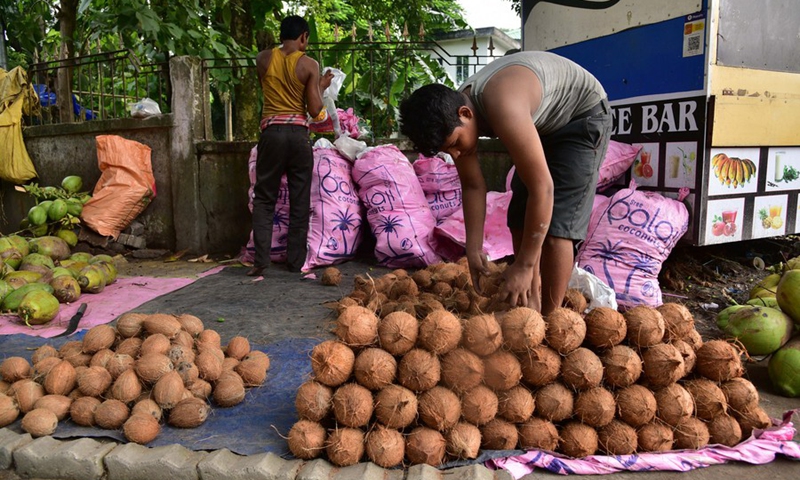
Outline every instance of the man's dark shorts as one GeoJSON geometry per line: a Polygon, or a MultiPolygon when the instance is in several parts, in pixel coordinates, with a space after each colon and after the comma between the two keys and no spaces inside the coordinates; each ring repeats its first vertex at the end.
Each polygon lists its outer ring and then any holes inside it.
{"type": "MultiPolygon", "coordinates": [[[[601,103],[604,107],[594,114],[573,120],[559,130],[541,138],[547,163],[554,185],[554,202],[552,218],[548,235],[575,240],[582,240],[586,238],[598,177],[599,169],[605,157],[612,126],[611,110],[604,99],[601,103]]],[[[523,229],[528,194],[527,189],[517,174],[514,174],[511,184],[513,196],[509,206],[507,223],[510,229],[523,229]]]]}

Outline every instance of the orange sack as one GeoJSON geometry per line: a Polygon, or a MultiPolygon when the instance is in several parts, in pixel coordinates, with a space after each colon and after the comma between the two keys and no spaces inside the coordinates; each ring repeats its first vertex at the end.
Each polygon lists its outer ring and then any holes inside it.
{"type": "Polygon", "coordinates": [[[102,174],[95,186],[91,199],[84,205],[81,217],[83,223],[101,235],[116,238],[149,204],[156,195],[155,179],[152,171],[150,147],[143,144],[114,135],[102,135],[96,137],[98,164],[102,174]]]}

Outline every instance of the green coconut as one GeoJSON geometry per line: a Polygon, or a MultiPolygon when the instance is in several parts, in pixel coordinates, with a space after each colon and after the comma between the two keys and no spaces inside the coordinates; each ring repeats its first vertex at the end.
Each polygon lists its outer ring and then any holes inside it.
{"type": "Polygon", "coordinates": [[[767,355],[772,353],[788,342],[792,335],[794,327],[794,323],[790,317],[781,311],[773,308],[756,306],[750,306],[736,311],[729,316],[727,324],[721,328],[727,337],[737,339],[745,348],[750,355],[767,355]]]}
{"type": "Polygon", "coordinates": [[[796,325],[800,325],[800,270],[789,270],[783,274],[778,284],[775,296],[782,311],[792,318],[796,325]]]}
{"type": "Polygon", "coordinates": [[[768,366],[768,372],[770,380],[780,394],[789,397],[800,397],[800,337],[795,337],[788,342],[771,356],[768,366]]]}

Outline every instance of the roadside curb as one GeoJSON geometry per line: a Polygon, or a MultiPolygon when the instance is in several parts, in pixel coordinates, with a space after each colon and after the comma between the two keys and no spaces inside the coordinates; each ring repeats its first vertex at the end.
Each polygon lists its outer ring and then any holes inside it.
{"type": "Polygon", "coordinates": [[[224,449],[211,452],[193,451],[177,444],[159,447],[146,447],[133,443],[121,444],[105,439],[101,441],[89,438],[61,440],[50,437],[33,438],[28,434],[19,434],[7,428],[0,428],[0,470],[12,470],[22,477],[44,480],[57,479],[80,480],[288,480],[440,480],[445,477],[449,480],[512,480],[511,475],[504,470],[491,471],[482,465],[473,465],[442,470],[426,465],[416,465],[403,469],[384,469],[370,462],[364,462],[348,467],[336,467],[323,459],[305,461],[294,459],[284,459],[272,453],[242,456],[224,449]]]}

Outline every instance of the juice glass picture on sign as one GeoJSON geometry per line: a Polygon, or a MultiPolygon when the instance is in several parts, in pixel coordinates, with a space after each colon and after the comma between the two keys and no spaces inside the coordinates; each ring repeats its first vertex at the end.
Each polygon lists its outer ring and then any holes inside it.
{"type": "Polygon", "coordinates": [[[755,199],[754,204],[753,233],[753,238],[762,238],[766,237],[779,236],[785,234],[785,226],[786,220],[784,214],[788,199],[786,196],[770,196],[768,197],[759,197],[755,199]]]}
{"type": "Polygon", "coordinates": [[[665,182],[665,187],[676,188],[686,187],[691,188],[695,188],[695,178],[697,151],[697,142],[675,142],[673,143],[667,143],[666,149],[665,182]]]}
{"type": "Polygon", "coordinates": [[[791,190],[797,190],[800,186],[800,148],[776,148],[769,150],[767,160],[767,170],[765,190],[768,191],[791,190]]]}
{"type": "Polygon", "coordinates": [[[741,240],[742,236],[742,214],[744,207],[744,198],[736,198],[734,199],[710,201],[708,203],[706,228],[705,229],[705,244],[710,244],[732,242],[741,240]]]}
{"type": "Polygon", "coordinates": [[[659,143],[645,143],[641,144],[642,148],[632,168],[633,176],[638,186],[658,186],[658,166],[659,160],[658,155],[659,143]]]}

